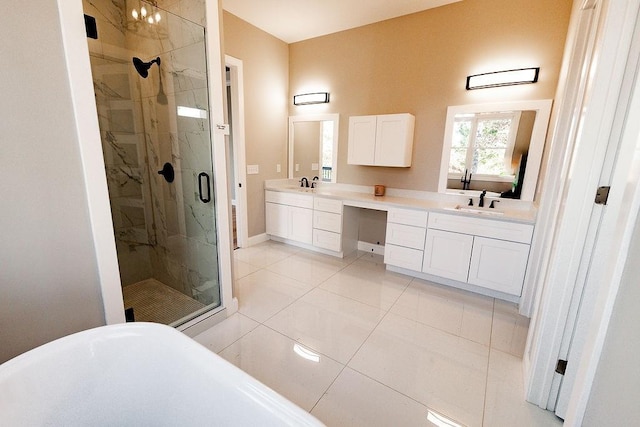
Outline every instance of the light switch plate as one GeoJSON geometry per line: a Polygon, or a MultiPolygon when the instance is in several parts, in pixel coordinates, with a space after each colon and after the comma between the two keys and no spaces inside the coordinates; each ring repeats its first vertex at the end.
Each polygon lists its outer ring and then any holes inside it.
{"type": "Polygon", "coordinates": [[[281,172],[281,164],[277,164],[276,167],[276,172],[279,173],[281,172]]]}
{"type": "Polygon", "coordinates": [[[317,163],[312,163],[311,167],[311,171],[312,170],[316,171],[319,170],[319,164],[317,163]]]}
{"type": "Polygon", "coordinates": [[[299,164],[295,164],[295,171],[298,172],[299,170],[299,164]]]}
{"type": "Polygon", "coordinates": [[[247,174],[251,175],[254,174],[258,174],[259,172],[259,165],[247,165],[247,174]]]}

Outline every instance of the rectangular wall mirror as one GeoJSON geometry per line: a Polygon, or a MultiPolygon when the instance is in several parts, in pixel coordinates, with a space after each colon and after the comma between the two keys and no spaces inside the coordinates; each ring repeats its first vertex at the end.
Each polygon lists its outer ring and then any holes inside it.
{"type": "Polygon", "coordinates": [[[295,178],[307,177],[311,181],[314,176],[318,176],[319,180],[326,182],[336,182],[337,170],[338,137],[339,125],[339,114],[320,114],[316,115],[289,116],[289,141],[288,178],[295,178]]]}
{"type": "Polygon", "coordinates": [[[448,106],[439,184],[439,192],[471,194],[486,190],[494,197],[505,197],[531,201],[534,197],[551,108],[551,100],[535,100],[498,103],[455,106],[448,106]]]}

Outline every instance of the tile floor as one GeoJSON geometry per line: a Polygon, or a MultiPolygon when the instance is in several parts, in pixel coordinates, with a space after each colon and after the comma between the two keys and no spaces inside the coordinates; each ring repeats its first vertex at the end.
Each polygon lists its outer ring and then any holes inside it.
{"type": "Polygon", "coordinates": [[[380,256],[360,253],[342,260],[274,242],[267,242],[256,246],[235,251],[236,292],[239,300],[239,312],[199,335],[195,339],[314,415],[328,426],[550,426],[563,424],[552,414],[523,401],[522,358],[529,320],[518,315],[515,305],[386,271],[380,256]]]}

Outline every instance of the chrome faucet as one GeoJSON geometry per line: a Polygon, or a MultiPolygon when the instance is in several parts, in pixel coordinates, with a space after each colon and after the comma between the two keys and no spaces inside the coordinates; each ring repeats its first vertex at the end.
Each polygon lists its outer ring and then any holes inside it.
{"type": "Polygon", "coordinates": [[[301,187],[309,187],[309,182],[307,178],[306,177],[302,177],[300,181],[301,187]]]}
{"type": "Polygon", "coordinates": [[[486,195],[486,190],[483,190],[481,194],[480,194],[478,206],[480,207],[484,207],[484,199],[486,195]]]}

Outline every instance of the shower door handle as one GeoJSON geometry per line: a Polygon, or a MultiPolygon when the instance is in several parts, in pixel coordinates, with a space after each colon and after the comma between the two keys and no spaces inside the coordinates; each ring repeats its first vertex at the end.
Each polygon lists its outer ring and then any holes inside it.
{"type": "Polygon", "coordinates": [[[206,172],[201,172],[198,176],[199,197],[202,202],[207,203],[211,201],[210,176],[206,172]],[[206,192],[203,191],[203,180],[206,184],[206,192]]]}

